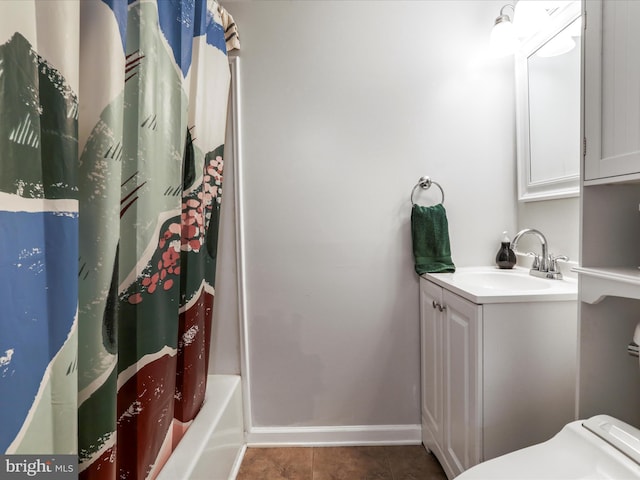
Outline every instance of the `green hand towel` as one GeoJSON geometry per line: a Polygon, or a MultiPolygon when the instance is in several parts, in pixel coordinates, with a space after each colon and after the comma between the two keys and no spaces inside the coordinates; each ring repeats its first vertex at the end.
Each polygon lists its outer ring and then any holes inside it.
{"type": "Polygon", "coordinates": [[[452,262],[448,228],[448,223],[444,206],[440,204],[426,207],[413,204],[411,219],[413,250],[415,261],[415,271],[420,275],[424,273],[455,272],[455,266],[452,262]]]}

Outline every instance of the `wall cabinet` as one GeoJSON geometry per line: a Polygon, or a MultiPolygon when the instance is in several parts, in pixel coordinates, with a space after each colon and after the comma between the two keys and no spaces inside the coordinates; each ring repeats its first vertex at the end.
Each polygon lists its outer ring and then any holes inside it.
{"type": "Polygon", "coordinates": [[[640,1],[618,1],[586,0],[587,15],[586,19],[584,67],[585,71],[584,102],[585,181],[594,183],[640,179],[640,28],[640,1]]]}
{"type": "Polygon", "coordinates": [[[637,359],[627,354],[626,346],[632,339],[640,308],[640,212],[640,31],[640,3],[635,0],[617,1],[587,0],[584,4],[587,22],[584,36],[583,93],[583,133],[587,142],[581,203],[581,265],[577,269],[580,279],[579,367],[577,413],[581,419],[595,414],[606,413],[638,427],[640,423],[640,378],[637,359]]]}
{"type": "Polygon", "coordinates": [[[477,463],[548,439],[574,418],[577,309],[575,301],[528,302],[496,304],[476,304],[422,277],[420,281],[422,416],[423,443],[440,461],[448,477],[452,478],[477,463]]]}

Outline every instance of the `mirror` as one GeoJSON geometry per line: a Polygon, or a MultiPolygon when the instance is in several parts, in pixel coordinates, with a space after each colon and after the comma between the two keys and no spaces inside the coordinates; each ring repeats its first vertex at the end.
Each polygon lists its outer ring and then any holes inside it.
{"type": "Polygon", "coordinates": [[[580,150],[580,99],[581,19],[580,2],[558,2],[561,7],[550,10],[550,15],[544,26],[525,41],[516,56],[517,167],[518,173],[518,199],[523,202],[579,196],[580,150]]]}

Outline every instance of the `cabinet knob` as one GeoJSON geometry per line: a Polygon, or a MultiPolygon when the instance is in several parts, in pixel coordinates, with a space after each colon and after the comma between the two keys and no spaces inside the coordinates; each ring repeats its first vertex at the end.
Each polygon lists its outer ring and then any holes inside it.
{"type": "Polygon", "coordinates": [[[439,304],[434,300],[432,301],[432,305],[434,309],[437,308],[438,308],[439,304]]]}

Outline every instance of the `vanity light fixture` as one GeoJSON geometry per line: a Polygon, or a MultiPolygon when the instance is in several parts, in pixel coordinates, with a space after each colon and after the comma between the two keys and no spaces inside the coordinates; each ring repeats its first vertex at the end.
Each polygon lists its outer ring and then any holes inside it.
{"type": "Polygon", "coordinates": [[[517,37],[521,39],[530,37],[546,27],[550,19],[548,8],[550,6],[548,2],[537,0],[519,0],[515,6],[513,24],[516,31],[517,37]]]}
{"type": "MultiPolygon", "coordinates": [[[[521,40],[525,42],[539,32],[545,30],[548,26],[552,16],[572,2],[565,0],[517,0],[517,4],[507,4],[502,7],[491,32],[490,43],[491,50],[496,57],[501,57],[513,54],[519,49],[521,40]],[[511,16],[504,11],[508,8],[512,10],[511,16]]],[[[540,57],[551,57],[561,55],[570,51],[575,47],[576,43],[572,37],[580,37],[580,21],[559,33],[535,53],[540,57]],[[572,30],[578,29],[577,34],[572,30]]]]}
{"type": "Polygon", "coordinates": [[[500,57],[509,55],[514,53],[519,46],[519,42],[510,16],[503,11],[507,8],[510,8],[514,13],[516,8],[511,4],[505,4],[500,10],[499,16],[495,20],[494,26],[491,32],[490,41],[491,49],[496,56],[500,57]]]}

